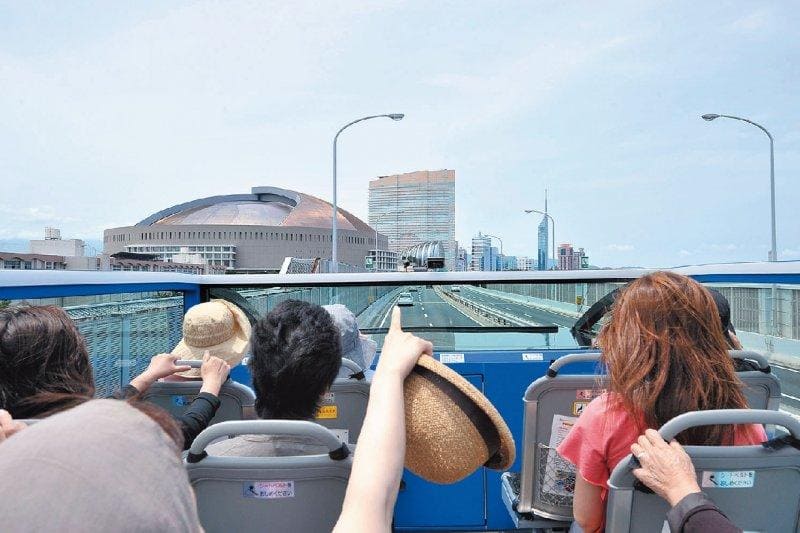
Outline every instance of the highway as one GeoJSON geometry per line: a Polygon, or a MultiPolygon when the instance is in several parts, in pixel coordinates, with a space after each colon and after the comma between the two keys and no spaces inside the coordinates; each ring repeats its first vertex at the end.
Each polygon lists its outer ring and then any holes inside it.
{"type": "MultiPolygon", "coordinates": [[[[448,302],[442,299],[435,290],[419,286],[416,291],[408,291],[413,300],[413,306],[401,306],[403,327],[412,330],[419,328],[456,326],[481,328],[479,324],[465,315],[448,302]]],[[[496,297],[479,290],[475,290],[467,286],[462,286],[458,296],[490,308],[525,319],[540,325],[555,325],[570,329],[576,319],[565,315],[532,307],[522,303],[496,297]]],[[[772,365],[773,372],[781,380],[782,398],[782,407],[793,414],[800,415],[800,370],[794,369],[779,365],[772,365]]],[[[425,332],[419,334],[432,341],[437,349],[457,349],[454,334],[445,332],[425,332]]],[[[393,298],[370,324],[361,324],[361,328],[379,328],[388,327],[390,319],[389,315],[397,298],[393,298]]]]}

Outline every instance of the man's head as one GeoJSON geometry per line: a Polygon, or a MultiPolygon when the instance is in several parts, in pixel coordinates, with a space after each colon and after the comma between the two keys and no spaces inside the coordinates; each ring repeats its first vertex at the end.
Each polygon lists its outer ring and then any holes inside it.
{"type": "Polygon", "coordinates": [[[336,377],[341,363],[339,332],[329,314],[321,306],[301,301],[289,300],[281,303],[256,323],[251,335],[251,355],[249,363],[256,395],[256,411],[261,418],[285,419],[310,419],[314,416],[322,395],[328,390],[336,377]]]}

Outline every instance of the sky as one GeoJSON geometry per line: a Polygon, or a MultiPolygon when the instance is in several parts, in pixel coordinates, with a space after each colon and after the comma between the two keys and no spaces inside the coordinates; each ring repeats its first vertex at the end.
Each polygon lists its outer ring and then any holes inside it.
{"type": "Polygon", "coordinates": [[[116,2],[0,1],[0,243],[42,237],[45,225],[60,227],[64,236],[99,241],[105,228],[131,225],[165,207],[206,196],[249,192],[252,186],[278,186],[331,199],[331,141],[338,127],[363,115],[405,112],[404,121],[374,120],[349,128],[339,141],[339,205],[366,220],[368,181],[378,176],[416,170],[449,168],[456,170],[456,238],[466,246],[478,231],[502,236],[506,254],[535,256],[537,219],[522,210],[543,208],[546,187],[557,240],[586,248],[592,264],[603,266],[664,266],[766,259],[769,246],[769,141],[758,128],[734,120],[701,121],[703,112],[745,116],[768,127],[775,139],[778,249],[780,259],[800,259],[800,96],[800,14],[796,2],[528,1],[335,1],[116,2]]]}

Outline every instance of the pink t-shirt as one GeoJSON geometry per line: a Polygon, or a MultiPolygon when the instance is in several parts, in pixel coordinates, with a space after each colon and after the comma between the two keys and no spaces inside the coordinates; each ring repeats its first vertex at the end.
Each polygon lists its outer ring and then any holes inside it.
{"type": "MultiPolygon", "coordinates": [[[[602,502],[606,501],[608,487],[607,483],[615,466],[630,453],[630,447],[637,439],[646,427],[643,420],[638,425],[630,414],[616,402],[611,402],[609,393],[604,393],[589,403],[567,436],[557,448],[558,453],[573,464],[582,477],[591,484],[602,487],[602,502]]],[[[737,429],[734,436],[734,445],[743,445],[758,444],[766,440],[766,435],[761,425],[751,425],[744,431],[737,429]]]]}

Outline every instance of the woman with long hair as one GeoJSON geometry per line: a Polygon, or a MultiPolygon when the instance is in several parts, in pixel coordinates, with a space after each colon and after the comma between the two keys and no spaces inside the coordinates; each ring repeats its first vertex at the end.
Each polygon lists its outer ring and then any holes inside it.
{"type": "MultiPolygon", "coordinates": [[[[613,306],[611,318],[598,335],[597,344],[601,349],[609,380],[608,390],[589,404],[558,449],[559,454],[574,464],[577,470],[573,509],[576,522],[586,532],[603,530],[607,483],[614,466],[627,455],[638,436],[648,428],[658,428],[674,417],[689,411],[748,408],[731,360],[714,301],[709,291],[688,277],[666,272],[657,272],[638,279],[623,290],[613,306]]],[[[676,439],[683,445],[743,445],[760,443],[767,438],[760,426],[705,426],[688,429],[676,439]]]]}

